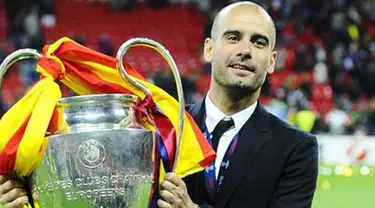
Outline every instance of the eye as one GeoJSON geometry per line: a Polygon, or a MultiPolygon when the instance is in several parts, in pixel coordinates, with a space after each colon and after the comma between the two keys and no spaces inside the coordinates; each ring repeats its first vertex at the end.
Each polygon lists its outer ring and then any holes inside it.
{"type": "Polygon", "coordinates": [[[236,35],[228,35],[226,39],[230,42],[237,42],[239,39],[240,38],[236,35]]]}
{"type": "Polygon", "coordinates": [[[261,39],[256,40],[254,42],[255,46],[263,48],[264,47],[267,45],[266,41],[261,39]]]}

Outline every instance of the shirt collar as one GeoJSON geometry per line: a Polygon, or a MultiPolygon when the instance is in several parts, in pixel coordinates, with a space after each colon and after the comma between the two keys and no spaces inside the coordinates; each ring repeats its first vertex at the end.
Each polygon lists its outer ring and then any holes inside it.
{"type": "MultiPolygon", "coordinates": [[[[229,117],[214,105],[214,104],[208,95],[207,95],[205,99],[205,103],[206,117],[205,122],[208,132],[211,134],[218,123],[225,117],[229,117]]],[[[256,102],[239,112],[238,112],[231,116],[234,121],[235,125],[235,130],[238,130],[242,128],[242,127],[251,116],[254,112],[257,105],[257,100],[256,102]]]]}

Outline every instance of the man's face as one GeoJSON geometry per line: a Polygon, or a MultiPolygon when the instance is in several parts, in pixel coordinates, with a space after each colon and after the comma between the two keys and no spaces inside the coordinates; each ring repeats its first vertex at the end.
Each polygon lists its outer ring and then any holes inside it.
{"type": "Polygon", "coordinates": [[[205,46],[205,59],[212,63],[213,82],[223,87],[229,88],[250,90],[248,92],[253,92],[257,90],[262,86],[267,74],[273,72],[276,58],[276,52],[272,50],[273,40],[274,35],[272,24],[261,12],[253,8],[242,7],[232,9],[222,16],[215,31],[215,35],[213,39],[206,39],[205,46]]]}

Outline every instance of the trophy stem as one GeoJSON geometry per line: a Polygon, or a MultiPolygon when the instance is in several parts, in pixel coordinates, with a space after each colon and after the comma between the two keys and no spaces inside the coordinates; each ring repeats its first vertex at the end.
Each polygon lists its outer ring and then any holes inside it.
{"type": "Polygon", "coordinates": [[[33,49],[20,49],[13,52],[4,59],[0,66],[0,90],[1,90],[3,78],[5,74],[11,66],[17,62],[18,61],[25,59],[30,59],[30,58],[34,59],[38,59],[42,56],[37,50],[33,49]]]}
{"type": "Polygon", "coordinates": [[[157,42],[147,38],[132,38],[127,41],[121,45],[119,49],[116,57],[117,61],[117,65],[119,69],[124,80],[141,90],[146,94],[151,94],[147,87],[140,83],[130,76],[129,76],[124,67],[123,62],[123,57],[128,50],[133,47],[138,46],[142,46],[154,49],[166,60],[169,66],[172,71],[176,85],[178,95],[178,99],[180,104],[179,115],[179,121],[178,132],[176,132],[177,141],[175,157],[173,167],[173,173],[176,169],[178,156],[179,154],[183,128],[184,124],[184,114],[185,104],[182,85],[181,80],[177,66],[168,50],[164,46],[157,42]]]}

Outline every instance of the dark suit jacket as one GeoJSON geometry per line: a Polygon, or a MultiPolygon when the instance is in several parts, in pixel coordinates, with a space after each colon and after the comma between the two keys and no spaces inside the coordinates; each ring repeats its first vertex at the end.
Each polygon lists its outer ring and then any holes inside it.
{"type": "MultiPolygon", "coordinates": [[[[316,137],[297,129],[286,123],[269,113],[259,103],[254,113],[242,128],[239,140],[236,148],[230,160],[230,164],[223,183],[217,196],[214,208],[240,208],[244,207],[257,208],[300,208],[311,207],[312,200],[315,190],[318,171],[318,147],[316,137]]],[[[203,171],[184,178],[191,198],[194,202],[199,204],[203,207],[212,207],[206,204],[206,192],[204,178],[204,173],[203,171]]],[[[204,118],[204,101],[200,101],[194,105],[187,108],[199,126],[202,126],[204,118]]]]}

